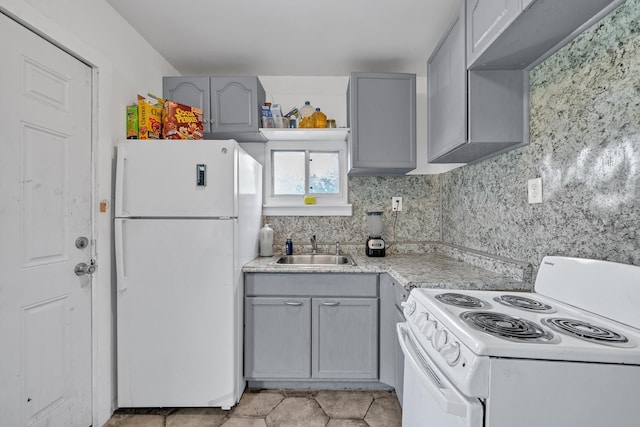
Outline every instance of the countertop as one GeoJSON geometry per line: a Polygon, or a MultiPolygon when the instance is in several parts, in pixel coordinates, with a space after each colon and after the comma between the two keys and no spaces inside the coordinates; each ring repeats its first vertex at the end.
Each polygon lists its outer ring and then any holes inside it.
{"type": "Polygon", "coordinates": [[[417,254],[392,254],[384,257],[374,258],[351,254],[357,265],[324,265],[308,266],[275,264],[279,255],[272,257],[259,257],[248,263],[243,268],[243,272],[262,273],[389,273],[407,289],[418,287],[429,288],[458,289],[512,290],[531,291],[534,285],[526,281],[518,281],[517,279],[482,268],[437,252],[430,252],[417,254]]]}

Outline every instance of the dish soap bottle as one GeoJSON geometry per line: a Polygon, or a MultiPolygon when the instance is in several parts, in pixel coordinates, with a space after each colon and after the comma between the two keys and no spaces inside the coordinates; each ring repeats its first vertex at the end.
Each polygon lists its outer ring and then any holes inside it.
{"type": "Polygon", "coordinates": [[[299,111],[300,120],[298,126],[300,128],[313,128],[314,126],[312,120],[312,116],[315,110],[313,106],[310,103],[310,101],[305,101],[305,105],[300,108],[299,111]]]}
{"type": "Polygon", "coordinates": [[[316,108],[315,111],[312,116],[312,121],[314,125],[315,128],[324,128],[326,127],[327,119],[326,115],[322,112],[321,113],[320,108],[316,108]]]}
{"type": "Polygon", "coordinates": [[[270,228],[270,224],[266,223],[260,230],[259,234],[259,238],[260,256],[266,257],[267,256],[273,256],[273,229],[270,228]]]}

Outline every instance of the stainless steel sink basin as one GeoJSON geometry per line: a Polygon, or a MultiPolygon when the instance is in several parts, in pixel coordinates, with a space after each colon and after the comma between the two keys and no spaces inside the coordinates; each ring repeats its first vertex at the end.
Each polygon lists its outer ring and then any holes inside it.
{"type": "Polygon", "coordinates": [[[351,256],[347,254],[340,255],[320,254],[298,254],[296,255],[284,255],[278,258],[276,262],[277,264],[300,265],[356,265],[351,256]]]}

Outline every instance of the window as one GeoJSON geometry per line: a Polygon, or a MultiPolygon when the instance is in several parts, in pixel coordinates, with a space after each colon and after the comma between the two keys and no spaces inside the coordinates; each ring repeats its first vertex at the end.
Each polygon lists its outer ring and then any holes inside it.
{"type": "Polygon", "coordinates": [[[264,211],[265,215],[351,215],[352,211],[347,199],[347,160],[346,141],[328,141],[324,140],[302,141],[290,140],[292,141],[269,141],[265,146],[265,174],[264,211]],[[305,204],[305,196],[315,196],[316,204],[305,204]]]}

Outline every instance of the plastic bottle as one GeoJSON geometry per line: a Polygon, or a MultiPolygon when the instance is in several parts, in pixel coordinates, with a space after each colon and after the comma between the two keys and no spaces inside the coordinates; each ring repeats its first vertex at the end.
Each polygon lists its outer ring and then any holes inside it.
{"type": "Polygon", "coordinates": [[[285,247],[285,251],[286,255],[292,255],[293,253],[293,244],[291,239],[289,238],[286,239],[285,247]]]}
{"type": "Polygon", "coordinates": [[[326,115],[322,112],[321,113],[320,108],[316,108],[315,111],[312,116],[312,121],[314,125],[315,128],[324,128],[326,127],[327,119],[326,115]]]}
{"type": "Polygon", "coordinates": [[[315,110],[313,106],[310,103],[310,101],[305,101],[305,105],[299,109],[300,121],[298,125],[299,128],[312,128],[314,127],[312,119],[312,116],[315,110]]]}
{"type": "Polygon", "coordinates": [[[270,224],[267,223],[260,229],[259,234],[259,238],[260,256],[273,256],[273,229],[270,228],[270,224]]]}

